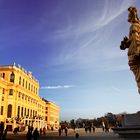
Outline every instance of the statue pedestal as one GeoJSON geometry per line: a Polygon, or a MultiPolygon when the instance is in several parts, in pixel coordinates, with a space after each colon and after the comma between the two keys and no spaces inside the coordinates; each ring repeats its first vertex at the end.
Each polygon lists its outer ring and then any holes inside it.
{"type": "Polygon", "coordinates": [[[122,122],[122,127],[119,127],[113,128],[111,129],[115,132],[113,133],[118,133],[120,137],[127,138],[140,138],[140,112],[138,112],[134,114],[128,114],[124,115],[124,118],[122,122]]]}

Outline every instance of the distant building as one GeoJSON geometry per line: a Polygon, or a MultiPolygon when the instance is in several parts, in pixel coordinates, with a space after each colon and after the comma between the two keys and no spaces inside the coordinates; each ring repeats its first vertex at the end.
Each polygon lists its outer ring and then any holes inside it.
{"type": "Polygon", "coordinates": [[[51,118],[54,114],[58,116],[54,116],[57,118],[57,123],[59,126],[59,113],[59,109],[56,109],[52,110],[52,106],[50,106],[50,104],[54,104],[55,108],[59,108],[58,106],[53,103],[50,102],[46,102],[47,100],[42,99],[39,95],[39,83],[33,76],[31,72],[28,72],[23,69],[20,65],[16,66],[14,65],[10,65],[12,66],[0,66],[0,122],[4,122],[4,127],[8,126],[8,130],[11,131],[16,127],[20,127],[21,131],[26,129],[27,131],[28,126],[33,126],[35,129],[37,126],[38,130],[40,128],[46,127],[50,125],[50,121],[49,118],[51,118]]]}
{"type": "Polygon", "coordinates": [[[55,103],[49,102],[46,104],[46,106],[48,109],[48,119],[47,117],[48,127],[51,128],[59,128],[59,108],[55,103]]]}

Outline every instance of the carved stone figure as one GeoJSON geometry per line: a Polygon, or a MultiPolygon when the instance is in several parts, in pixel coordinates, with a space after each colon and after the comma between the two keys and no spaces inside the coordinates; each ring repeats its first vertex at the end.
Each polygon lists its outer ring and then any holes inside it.
{"type": "Polygon", "coordinates": [[[129,7],[128,9],[129,13],[128,18],[128,23],[129,21],[131,25],[130,28],[129,33],[129,37],[124,37],[123,41],[121,41],[120,49],[122,50],[126,50],[124,49],[128,48],[128,63],[130,67],[130,71],[131,69],[134,75],[137,83],[139,94],[140,92],[140,22],[138,17],[137,10],[135,7],[129,7]]]}

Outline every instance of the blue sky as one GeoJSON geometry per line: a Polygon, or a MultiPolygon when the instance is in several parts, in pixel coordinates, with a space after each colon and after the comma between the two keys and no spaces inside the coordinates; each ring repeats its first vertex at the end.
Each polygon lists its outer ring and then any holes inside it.
{"type": "Polygon", "coordinates": [[[56,103],[61,107],[61,120],[66,120],[80,118],[92,118],[99,117],[108,112],[117,113],[123,112],[134,113],[140,110],[140,96],[137,91],[136,83],[133,75],[128,66],[127,50],[123,51],[119,49],[120,43],[124,36],[128,35],[130,25],[127,21],[128,14],[127,10],[129,6],[136,6],[140,14],[140,6],[138,0],[39,0],[0,0],[0,65],[11,65],[14,63],[19,64],[28,71],[32,71],[34,76],[40,81],[40,96],[56,103]]]}

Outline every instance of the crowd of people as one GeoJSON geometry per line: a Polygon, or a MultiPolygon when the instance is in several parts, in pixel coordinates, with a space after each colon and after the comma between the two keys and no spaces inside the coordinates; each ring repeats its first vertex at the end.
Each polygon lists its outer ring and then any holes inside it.
{"type": "MultiPolygon", "coordinates": [[[[38,136],[45,135],[47,130],[44,126],[43,130],[41,127],[38,131],[38,128],[34,129],[32,128],[34,127],[29,126],[28,128],[28,132],[26,134],[26,139],[29,140],[33,140],[31,139],[36,140],[40,139],[38,138],[40,137],[38,136]]],[[[0,125],[0,140],[6,140],[7,132],[8,131],[7,126],[5,130],[4,127],[4,126],[1,122],[0,125]]],[[[91,125],[87,124],[89,125],[86,124],[84,127],[85,131],[85,133],[89,132],[89,133],[93,132],[94,133],[96,128],[95,126],[90,124],[91,125]]],[[[63,132],[64,133],[66,137],[68,134],[68,127],[66,126],[64,127],[60,126],[58,130],[58,135],[61,136],[63,132]]],[[[103,122],[102,124],[102,128],[103,132],[109,132],[109,126],[107,125],[103,122]]],[[[77,133],[75,133],[75,126],[73,129],[76,137],[79,137],[79,134],[77,133]]],[[[15,134],[17,134],[18,130],[18,128],[15,128],[13,132],[15,134]]],[[[52,129],[51,129],[52,131],[54,130],[52,129]]]]}
{"type": "Polygon", "coordinates": [[[68,129],[67,127],[63,128],[59,127],[58,132],[60,137],[61,135],[61,134],[63,131],[63,129],[65,133],[65,137],[66,135],[67,137],[68,129]]]}
{"type": "Polygon", "coordinates": [[[28,127],[28,131],[26,135],[26,139],[29,140],[31,140],[33,137],[34,140],[38,140],[39,136],[43,134],[44,136],[46,133],[46,129],[44,126],[43,130],[41,127],[39,131],[37,127],[33,132],[33,127],[28,127]]]}
{"type": "Polygon", "coordinates": [[[85,130],[86,134],[89,130],[90,134],[93,129],[93,132],[95,132],[95,127],[93,126],[94,127],[89,126],[88,128],[86,125],[85,130]]]}

